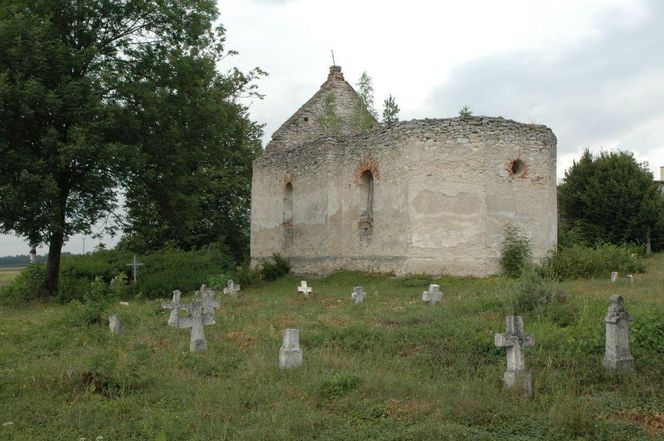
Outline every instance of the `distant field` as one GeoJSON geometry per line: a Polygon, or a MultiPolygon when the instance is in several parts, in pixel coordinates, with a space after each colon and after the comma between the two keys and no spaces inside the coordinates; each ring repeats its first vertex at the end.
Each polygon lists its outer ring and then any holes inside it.
{"type": "Polygon", "coordinates": [[[20,272],[24,268],[20,267],[0,267],[0,287],[9,284],[20,272]]]}

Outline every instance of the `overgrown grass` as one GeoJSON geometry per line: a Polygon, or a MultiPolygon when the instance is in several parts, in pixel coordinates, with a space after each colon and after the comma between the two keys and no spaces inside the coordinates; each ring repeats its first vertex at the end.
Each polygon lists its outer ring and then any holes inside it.
{"type": "Polygon", "coordinates": [[[504,277],[435,279],[445,297],[435,308],[420,301],[422,287],[411,278],[405,287],[402,280],[360,273],[341,273],[310,282],[316,294],[306,300],[295,294],[299,279],[288,277],[243,290],[238,300],[223,296],[215,325],[206,327],[208,353],[188,353],[189,332],[166,326],[168,313],[155,301],[130,301],[129,307],[114,303],[103,314],[118,313],[124,322],[125,334],[112,335],[105,324],[72,322],[77,316],[76,306],[51,304],[19,309],[0,307],[0,403],[0,439],[103,440],[502,440],[647,440],[662,436],[664,400],[663,352],[664,344],[664,254],[645,260],[649,270],[630,286],[623,280],[611,285],[609,278],[563,282],[554,287],[565,292],[566,302],[524,312],[525,331],[533,334],[537,345],[526,350],[526,363],[533,372],[535,396],[530,401],[502,389],[501,380],[505,365],[505,351],[494,346],[493,333],[504,331],[504,317],[512,306],[515,282],[504,277]],[[615,379],[602,371],[604,321],[609,295],[624,294],[629,312],[635,318],[632,345],[638,374],[615,379]],[[283,328],[299,328],[305,364],[294,371],[279,371],[277,358],[283,328]],[[363,285],[368,297],[363,305],[351,305],[350,297],[353,286],[363,285]]]}

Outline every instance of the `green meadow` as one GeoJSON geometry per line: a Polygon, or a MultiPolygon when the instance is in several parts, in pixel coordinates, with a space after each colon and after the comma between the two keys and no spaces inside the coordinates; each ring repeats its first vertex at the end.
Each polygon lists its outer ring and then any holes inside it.
{"type": "Polygon", "coordinates": [[[22,308],[0,307],[0,439],[7,440],[571,440],[637,440],[662,439],[664,430],[664,254],[647,259],[647,273],[636,275],[633,287],[623,277],[614,285],[608,279],[560,282],[566,301],[547,304],[524,316],[525,331],[533,335],[537,346],[526,349],[526,364],[533,371],[534,397],[530,399],[502,388],[506,350],[494,347],[494,333],[504,332],[505,314],[509,314],[514,282],[504,277],[435,279],[444,294],[443,302],[433,307],[419,300],[429,281],[420,277],[400,278],[344,272],[308,281],[316,293],[307,300],[296,295],[297,278],[288,277],[243,290],[238,300],[222,296],[215,325],[205,327],[209,351],[197,354],[189,353],[189,331],[167,327],[168,312],[157,301],[131,300],[128,306],[114,305],[106,312],[120,314],[126,332],[113,336],[105,323],[86,325],[76,305],[36,304],[22,308]],[[637,374],[614,378],[603,370],[604,322],[610,294],[622,294],[632,317],[632,352],[636,360],[637,374]],[[277,366],[282,329],[298,328],[305,362],[300,369],[281,371],[277,366]],[[349,295],[356,284],[368,291],[365,304],[352,306],[349,295]]]}

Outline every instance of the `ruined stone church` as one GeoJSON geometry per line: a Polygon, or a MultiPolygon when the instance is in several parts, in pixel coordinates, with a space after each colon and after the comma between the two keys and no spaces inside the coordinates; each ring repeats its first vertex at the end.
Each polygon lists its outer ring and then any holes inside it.
{"type": "Polygon", "coordinates": [[[419,273],[484,276],[500,272],[499,261],[507,223],[520,227],[531,239],[534,258],[541,258],[557,244],[556,162],[556,136],[544,125],[526,124],[497,117],[478,116],[405,121],[388,127],[375,122],[370,130],[358,131],[354,118],[360,101],[357,93],[345,79],[340,67],[332,65],[327,79],[318,91],[275,132],[264,153],[255,160],[253,169],[251,213],[251,257],[254,264],[277,253],[287,257],[296,273],[323,274],[338,270],[392,272],[396,274],[419,273]],[[336,117],[334,133],[330,134],[329,115],[336,117]]]}

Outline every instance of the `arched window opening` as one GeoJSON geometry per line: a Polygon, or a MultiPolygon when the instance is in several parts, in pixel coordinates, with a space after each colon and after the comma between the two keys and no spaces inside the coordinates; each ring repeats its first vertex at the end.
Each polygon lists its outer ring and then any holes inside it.
{"type": "Polygon", "coordinates": [[[373,219],[374,187],[374,178],[372,172],[369,170],[365,170],[360,177],[360,216],[358,224],[361,235],[367,235],[371,234],[373,219]]]}
{"type": "Polygon", "coordinates": [[[293,216],[293,188],[292,183],[288,182],[285,187],[284,200],[283,217],[283,221],[284,227],[289,229],[292,228],[293,216]]]}
{"type": "Polygon", "coordinates": [[[373,216],[374,183],[373,172],[367,170],[362,173],[361,178],[361,183],[360,187],[361,195],[361,202],[363,211],[362,214],[372,218],[373,216]]]}

